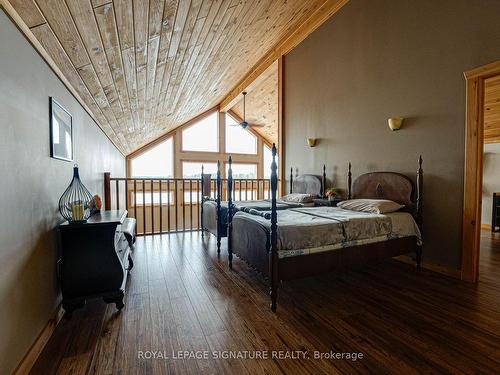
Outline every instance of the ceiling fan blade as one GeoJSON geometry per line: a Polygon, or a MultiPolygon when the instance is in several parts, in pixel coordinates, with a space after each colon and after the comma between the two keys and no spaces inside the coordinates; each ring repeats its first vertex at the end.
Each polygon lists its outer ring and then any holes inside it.
{"type": "Polygon", "coordinates": [[[261,124],[249,124],[249,126],[254,127],[264,127],[267,125],[261,124]]]}

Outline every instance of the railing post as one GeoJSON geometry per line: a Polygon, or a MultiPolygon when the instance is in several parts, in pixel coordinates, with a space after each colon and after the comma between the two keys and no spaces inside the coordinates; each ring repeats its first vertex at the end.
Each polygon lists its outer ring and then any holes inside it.
{"type": "Polygon", "coordinates": [[[105,210],[107,211],[111,210],[111,181],[110,172],[105,172],[104,175],[104,202],[105,210]]]}

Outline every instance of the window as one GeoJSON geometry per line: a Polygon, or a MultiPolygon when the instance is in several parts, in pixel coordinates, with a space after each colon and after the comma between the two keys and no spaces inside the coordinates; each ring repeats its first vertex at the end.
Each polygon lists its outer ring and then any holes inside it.
{"type": "MultiPolygon", "coordinates": [[[[267,145],[263,145],[263,157],[264,155],[263,162],[263,174],[264,178],[270,178],[271,172],[272,154],[271,147],[270,149],[267,145]]],[[[278,161],[278,155],[277,154],[275,159],[278,167],[279,164],[278,161]]]]}
{"type": "MultiPolygon", "coordinates": [[[[256,181],[248,181],[248,179],[257,179],[257,164],[244,164],[232,163],[232,175],[234,180],[233,191],[233,199],[236,201],[248,200],[252,200],[257,199],[258,193],[259,183],[256,181]]],[[[228,163],[226,163],[226,177],[229,167],[228,163]]]]}
{"type": "Polygon", "coordinates": [[[203,162],[183,162],[182,165],[183,178],[201,178],[201,170],[203,165],[204,174],[211,174],[212,178],[216,178],[217,168],[217,164],[212,162],[205,163],[203,162]]]}
{"type": "Polygon", "coordinates": [[[234,119],[233,119],[227,112],[225,116],[226,122],[226,136],[225,145],[226,153],[253,154],[257,154],[257,141],[256,136],[252,134],[246,129],[242,129],[234,119]]]}
{"type": "Polygon", "coordinates": [[[188,151],[213,152],[218,152],[218,112],[214,112],[190,126],[182,131],[182,151],[188,151]]]}
{"type": "MultiPolygon", "coordinates": [[[[131,206],[134,206],[136,204],[139,206],[144,205],[151,206],[151,194],[150,190],[146,190],[146,192],[143,196],[142,191],[138,191],[136,194],[131,193],[131,206]]],[[[170,201],[170,205],[174,205],[174,195],[172,191],[168,193],[162,190],[161,199],[162,205],[167,205],[170,201]]],[[[159,205],[160,201],[160,193],[157,191],[153,191],[153,205],[159,205]]],[[[163,185],[163,189],[166,189],[166,185],[163,185]]]]}
{"type": "MultiPolygon", "coordinates": [[[[232,173],[233,179],[256,179],[257,177],[257,165],[255,164],[239,164],[233,163],[232,166],[232,173]]],[[[229,168],[229,166],[226,162],[226,175],[227,177],[227,172],[229,168]]]]}
{"type": "Polygon", "coordinates": [[[131,177],[155,177],[159,178],[164,177],[173,177],[173,143],[172,138],[170,138],[155,146],[136,157],[131,160],[131,177]]]}

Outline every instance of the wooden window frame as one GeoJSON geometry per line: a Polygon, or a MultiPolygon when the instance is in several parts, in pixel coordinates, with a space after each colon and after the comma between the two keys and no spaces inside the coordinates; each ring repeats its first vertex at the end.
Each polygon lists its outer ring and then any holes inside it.
{"type": "MultiPolygon", "coordinates": [[[[184,161],[189,162],[217,162],[218,159],[223,164],[231,154],[235,163],[244,163],[257,164],[257,178],[262,178],[263,172],[263,152],[262,150],[263,144],[269,144],[262,136],[252,130],[248,130],[251,134],[257,137],[257,154],[240,154],[232,153],[230,154],[225,152],[225,112],[220,112],[218,105],[194,118],[177,128],[163,135],[127,156],[126,169],[126,176],[131,178],[131,160],[167,139],[172,137],[173,143],[173,152],[174,174],[172,178],[182,178],[182,164],[184,161]],[[219,113],[218,122],[218,146],[219,152],[182,151],[182,131],[202,119],[214,113],[219,113]]],[[[222,177],[225,178],[225,168],[221,168],[222,177]]],[[[236,120],[240,119],[231,112],[230,115],[236,120]]]]}
{"type": "Polygon", "coordinates": [[[484,132],[484,81],[489,78],[500,74],[500,60],[490,64],[465,72],[466,88],[465,156],[464,179],[463,231],[462,260],[462,267],[461,278],[466,281],[477,282],[479,273],[480,239],[481,224],[483,166],[484,132]]]}

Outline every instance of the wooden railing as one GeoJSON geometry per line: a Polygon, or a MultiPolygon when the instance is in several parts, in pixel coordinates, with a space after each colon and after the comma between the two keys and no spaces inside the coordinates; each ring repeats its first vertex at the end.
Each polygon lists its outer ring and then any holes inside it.
{"type": "MultiPolygon", "coordinates": [[[[104,173],[104,210],[119,209],[127,209],[129,217],[133,217],[137,219],[136,235],[163,234],[167,233],[193,231],[200,229],[201,178],[155,178],[151,177],[137,178],[111,177],[110,173],[104,173]]],[[[270,181],[266,179],[233,179],[232,201],[270,199],[270,181]]],[[[227,180],[223,179],[221,185],[221,200],[227,200],[227,180]]],[[[216,179],[212,179],[210,196],[215,199],[216,189],[216,179]]]]}

